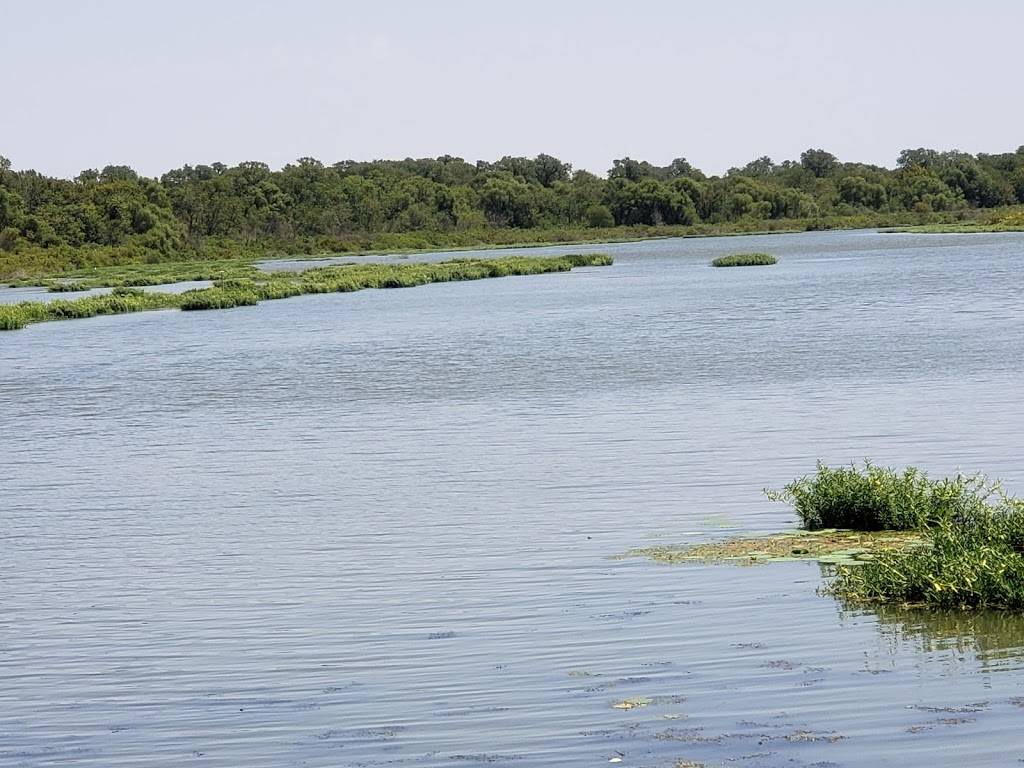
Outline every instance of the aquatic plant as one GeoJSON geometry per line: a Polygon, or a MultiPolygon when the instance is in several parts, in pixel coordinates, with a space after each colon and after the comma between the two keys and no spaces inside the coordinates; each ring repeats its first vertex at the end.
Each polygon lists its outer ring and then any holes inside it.
{"type": "Polygon", "coordinates": [[[851,602],[919,604],[942,608],[965,607],[1024,608],[1024,501],[1006,495],[1001,486],[980,475],[960,475],[935,481],[913,466],[900,471],[868,464],[834,468],[818,463],[816,473],[796,480],[778,492],[768,492],[769,498],[791,502],[805,529],[842,528],[863,531],[904,531],[919,534],[908,537],[902,546],[872,547],[861,563],[840,563],[827,591],[851,602]]]}
{"type": "Polygon", "coordinates": [[[242,287],[229,288],[214,287],[210,288],[187,291],[181,294],[180,308],[185,311],[221,309],[227,309],[242,306],[250,306],[258,304],[259,298],[255,290],[242,287]]]}
{"type": "Polygon", "coordinates": [[[261,273],[255,270],[217,279],[212,287],[190,290],[182,293],[146,292],[134,287],[118,286],[110,294],[49,302],[24,302],[13,305],[0,305],[0,330],[17,330],[30,323],[150,310],[179,308],[187,311],[221,309],[254,305],[261,301],[287,298],[308,293],[349,292],[369,288],[404,288],[433,283],[568,271],[577,267],[611,265],[612,259],[602,253],[551,257],[511,257],[499,259],[462,259],[431,263],[337,265],[298,272],[261,273]]]}
{"type": "Polygon", "coordinates": [[[180,301],[180,294],[146,293],[141,291],[137,293],[116,293],[85,297],[73,300],[57,300],[50,302],[23,302],[11,305],[0,305],[0,330],[16,330],[32,323],[58,320],[81,319],[104,315],[121,314],[152,310],[178,308],[180,301]]]}
{"type": "Polygon", "coordinates": [[[911,466],[901,472],[867,462],[862,466],[829,467],[819,462],[815,473],[795,480],[779,491],[765,491],[769,499],[791,503],[804,528],[811,530],[834,528],[868,531],[877,530],[916,530],[958,513],[964,514],[983,505],[995,487],[980,476],[958,476],[937,481],[930,480],[925,473],[911,466]]]}
{"type": "Polygon", "coordinates": [[[833,577],[823,590],[848,603],[891,604],[945,609],[988,608],[1024,610],[1024,501],[1008,495],[998,482],[991,482],[982,475],[960,475],[935,481],[913,466],[900,471],[868,464],[834,468],[818,462],[816,473],[793,481],[780,491],[766,491],[770,499],[791,502],[805,529],[767,536],[681,546],[656,546],[629,552],[667,563],[700,561],[749,563],[812,559],[827,564],[833,577]]]}
{"type": "Polygon", "coordinates": [[[79,292],[87,290],[94,286],[86,282],[72,281],[55,281],[48,284],[47,288],[49,292],[79,292]]]}
{"type": "Polygon", "coordinates": [[[815,531],[797,530],[768,536],[760,536],[679,546],[675,545],[660,545],[634,549],[629,552],[629,556],[643,556],[662,563],[673,564],[689,562],[751,564],[800,560],[814,560],[822,563],[837,564],[859,563],[874,557],[877,552],[884,550],[903,550],[923,543],[923,533],[916,531],[866,531],[823,529],[815,531]]]}
{"type": "Polygon", "coordinates": [[[926,530],[926,545],[905,551],[881,552],[871,561],[856,567],[840,567],[828,591],[851,602],[919,604],[942,608],[980,607],[1014,609],[1024,609],[1024,502],[999,491],[994,499],[940,520],[926,530]]]}
{"type": "Polygon", "coordinates": [[[747,253],[745,254],[737,254],[716,258],[711,262],[712,266],[717,267],[762,266],[767,265],[773,265],[777,263],[777,259],[773,255],[762,253],[747,253]]]}
{"type": "Polygon", "coordinates": [[[213,281],[232,279],[252,279],[260,274],[258,269],[250,263],[231,260],[176,262],[132,264],[97,267],[75,271],[40,280],[23,279],[13,284],[22,286],[43,284],[51,292],[79,291],[104,287],[138,287],[171,284],[180,282],[213,281]]]}

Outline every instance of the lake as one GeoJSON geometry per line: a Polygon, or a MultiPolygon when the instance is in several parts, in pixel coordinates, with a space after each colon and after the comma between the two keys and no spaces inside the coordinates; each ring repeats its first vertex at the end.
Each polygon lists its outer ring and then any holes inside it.
{"type": "Polygon", "coordinates": [[[0,766],[288,766],[675,766],[677,761],[736,766],[1007,766],[1024,758],[1024,618],[1007,614],[934,614],[847,607],[817,592],[827,577],[816,563],[668,566],[620,556],[633,547],[779,530],[795,523],[790,510],[762,496],[824,461],[919,465],[934,475],[981,470],[1023,493],[1024,234],[924,235],[833,232],[527,249],[530,254],[600,251],[614,255],[616,265],[557,274],[297,298],[217,312],[157,312],[37,325],[0,336],[0,766]],[[777,267],[711,269],[713,257],[753,249],[776,254],[777,267]]]}

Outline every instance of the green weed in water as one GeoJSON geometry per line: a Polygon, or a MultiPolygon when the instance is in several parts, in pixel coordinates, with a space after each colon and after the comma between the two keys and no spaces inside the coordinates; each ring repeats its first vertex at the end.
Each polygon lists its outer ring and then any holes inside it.
{"type": "Polygon", "coordinates": [[[298,272],[263,273],[247,265],[230,265],[232,269],[212,268],[202,273],[190,272],[186,279],[215,279],[212,287],[187,291],[183,293],[144,292],[128,285],[132,283],[144,284],[167,280],[169,274],[156,269],[127,269],[121,276],[122,283],[108,295],[86,297],[71,301],[25,302],[13,305],[0,305],[0,330],[17,330],[31,323],[160,309],[206,310],[255,305],[261,301],[287,298],[309,293],[351,292],[368,288],[404,288],[434,283],[569,271],[575,267],[611,265],[612,259],[602,253],[553,257],[510,257],[498,259],[460,259],[436,263],[360,264],[330,266],[298,272]]]}
{"type": "Polygon", "coordinates": [[[776,264],[777,260],[774,256],[763,253],[749,253],[745,254],[737,254],[716,258],[710,263],[715,267],[763,266],[776,264]]]}
{"type": "Polygon", "coordinates": [[[980,506],[995,488],[982,477],[958,476],[937,481],[930,480],[924,472],[911,466],[900,472],[867,462],[862,466],[829,467],[819,462],[815,474],[794,480],[779,491],[765,491],[771,500],[790,502],[805,529],[835,528],[867,531],[878,530],[915,530],[959,512],[980,506]]]}

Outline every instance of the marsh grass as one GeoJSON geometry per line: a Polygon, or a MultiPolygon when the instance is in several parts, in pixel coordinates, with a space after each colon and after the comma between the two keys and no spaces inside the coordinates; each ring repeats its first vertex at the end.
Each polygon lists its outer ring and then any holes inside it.
{"type": "Polygon", "coordinates": [[[924,472],[912,467],[899,471],[870,464],[833,468],[819,463],[815,474],[791,482],[782,491],[768,492],[769,498],[791,502],[805,529],[842,528],[870,531],[918,532],[921,536],[909,546],[876,548],[861,564],[840,563],[827,591],[850,602],[916,604],[939,608],[1024,608],[1024,502],[1006,494],[1000,485],[979,475],[930,480],[924,472]]]}
{"type": "MultiPolygon", "coordinates": [[[[433,263],[336,265],[297,272],[263,273],[253,269],[216,277],[212,287],[192,290],[178,294],[147,292],[128,285],[117,286],[110,294],[49,302],[24,302],[12,305],[0,305],[0,330],[17,330],[31,323],[160,309],[180,309],[188,311],[223,309],[254,305],[260,302],[314,293],[350,292],[370,288],[402,288],[437,283],[568,271],[576,267],[611,265],[612,259],[602,253],[553,257],[511,257],[499,259],[463,259],[433,263]]],[[[166,280],[168,274],[157,271],[149,274],[150,279],[166,280]]]]}
{"type": "Polygon", "coordinates": [[[107,287],[140,287],[197,281],[213,281],[237,278],[254,278],[262,274],[254,265],[238,260],[189,261],[188,262],[142,263],[96,267],[69,272],[41,279],[24,278],[10,283],[14,287],[45,286],[50,293],[74,292],[107,287]]]}
{"type": "Polygon", "coordinates": [[[834,568],[833,577],[823,590],[849,603],[888,604],[945,609],[982,608],[1024,610],[1024,501],[1008,495],[999,484],[979,475],[930,480],[924,472],[912,467],[899,471],[866,463],[861,466],[830,467],[819,463],[815,473],[793,481],[780,491],[766,491],[770,499],[790,502],[805,529],[772,536],[722,541],[679,547],[653,547],[630,552],[668,563],[693,561],[753,563],[813,558],[834,568]]]}
{"type": "Polygon", "coordinates": [[[972,233],[1015,232],[1024,231],[1024,206],[1017,206],[1008,208],[992,209],[980,212],[973,218],[962,221],[928,223],[915,226],[889,227],[881,231],[892,233],[923,233],[927,234],[958,233],[972,233]]]}
{"type": "Polygon", "coordinates": [[[795,480],[779,491],[765,491],[769,499],[791,503],[802,525],[809,530],[836,528],[868,531],[877,530],[915,530],[982,505],[997,487],[980,476],[967,477],[962,475],[937,481],[930,480],[925,473],[911,466],[901,472],[867,462],[862,466],[829,467],[819,462],[815,473],[795,480]]]}
{"type": "Polygon", "coordinates": [[[995,497],[939,520],[926,529],[926,546],[905,551],[879,553],[875,559],[856,568],[840,567],[828,590],[839,597],[853,602],[919,604],[940,608],[979,608],[1024,609],[1024,503],[999,491],[995,497]]]}
{"type": "Polygon", "coordinates": [[[25,302],[8,305],[0,305],[0,330],[17,330],[33,323],[60,320],[81,319],[105,315],[121,314],[145,311],[178,308],[181,296],[174,294],[140,292],[128,294],[122,293],[91,296],[73,300],[57,300],[50,302],[25,302]]]}
{"type": "Polygon", "coordinates": [[[773,265],[777,263],[777,259],[773,255],[762,253],[748,253],[744,254],[737,254],[716,258],[710,263],[715,267],[727,267],[760,266],[773,265]]]}

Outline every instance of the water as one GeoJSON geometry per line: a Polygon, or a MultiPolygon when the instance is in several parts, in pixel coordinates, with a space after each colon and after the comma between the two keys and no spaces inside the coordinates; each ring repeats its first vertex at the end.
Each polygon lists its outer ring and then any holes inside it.
{"type": "MultiPolygon", "coordinates": [[[[68,301],[93,296],[109,294],[113,289],[108,287],[89,289],[80,291],[50,292],[46,287],[34,286],[13,288],[8,286],[0,286],[0,304],[13,304],[30,301],[35,302],[68,301]]],[[[179,293],[189,290],[207,288],[212,285],[212,281],[183,281],[183,282],[140,287],[140,290],[148,292],[179,293]]]]}
{"type": "Polygon", "coordinates": [[[853,232],[528,250],[530,254],[599,249],[615,254],[616,266],[559,274],[292,299],[218,313],[160,312],[37,325],[0,336],[0,766],[593,766],[673,766],[677,760],[741,766],[1006,766],[1024,757],[1016,728],[1024,712],[1024,619],[1006,615],[933,615],[856,609],[816,594],[824,578],[819,565],[669,566],[617,556],[632,547],[787,527],[793,517],[760,495],[825,460],[917,464],[933,471],[986,470],[1022,492],[1020,382],[1023,364],[1022,235],[916,236],[853,232]],[[775,268],[715,270],[705,266],[716,254],[760,248],[781,257],[775,268]],[[613,706],[631,698],[649,702],[630,710],[613,706]]]}

